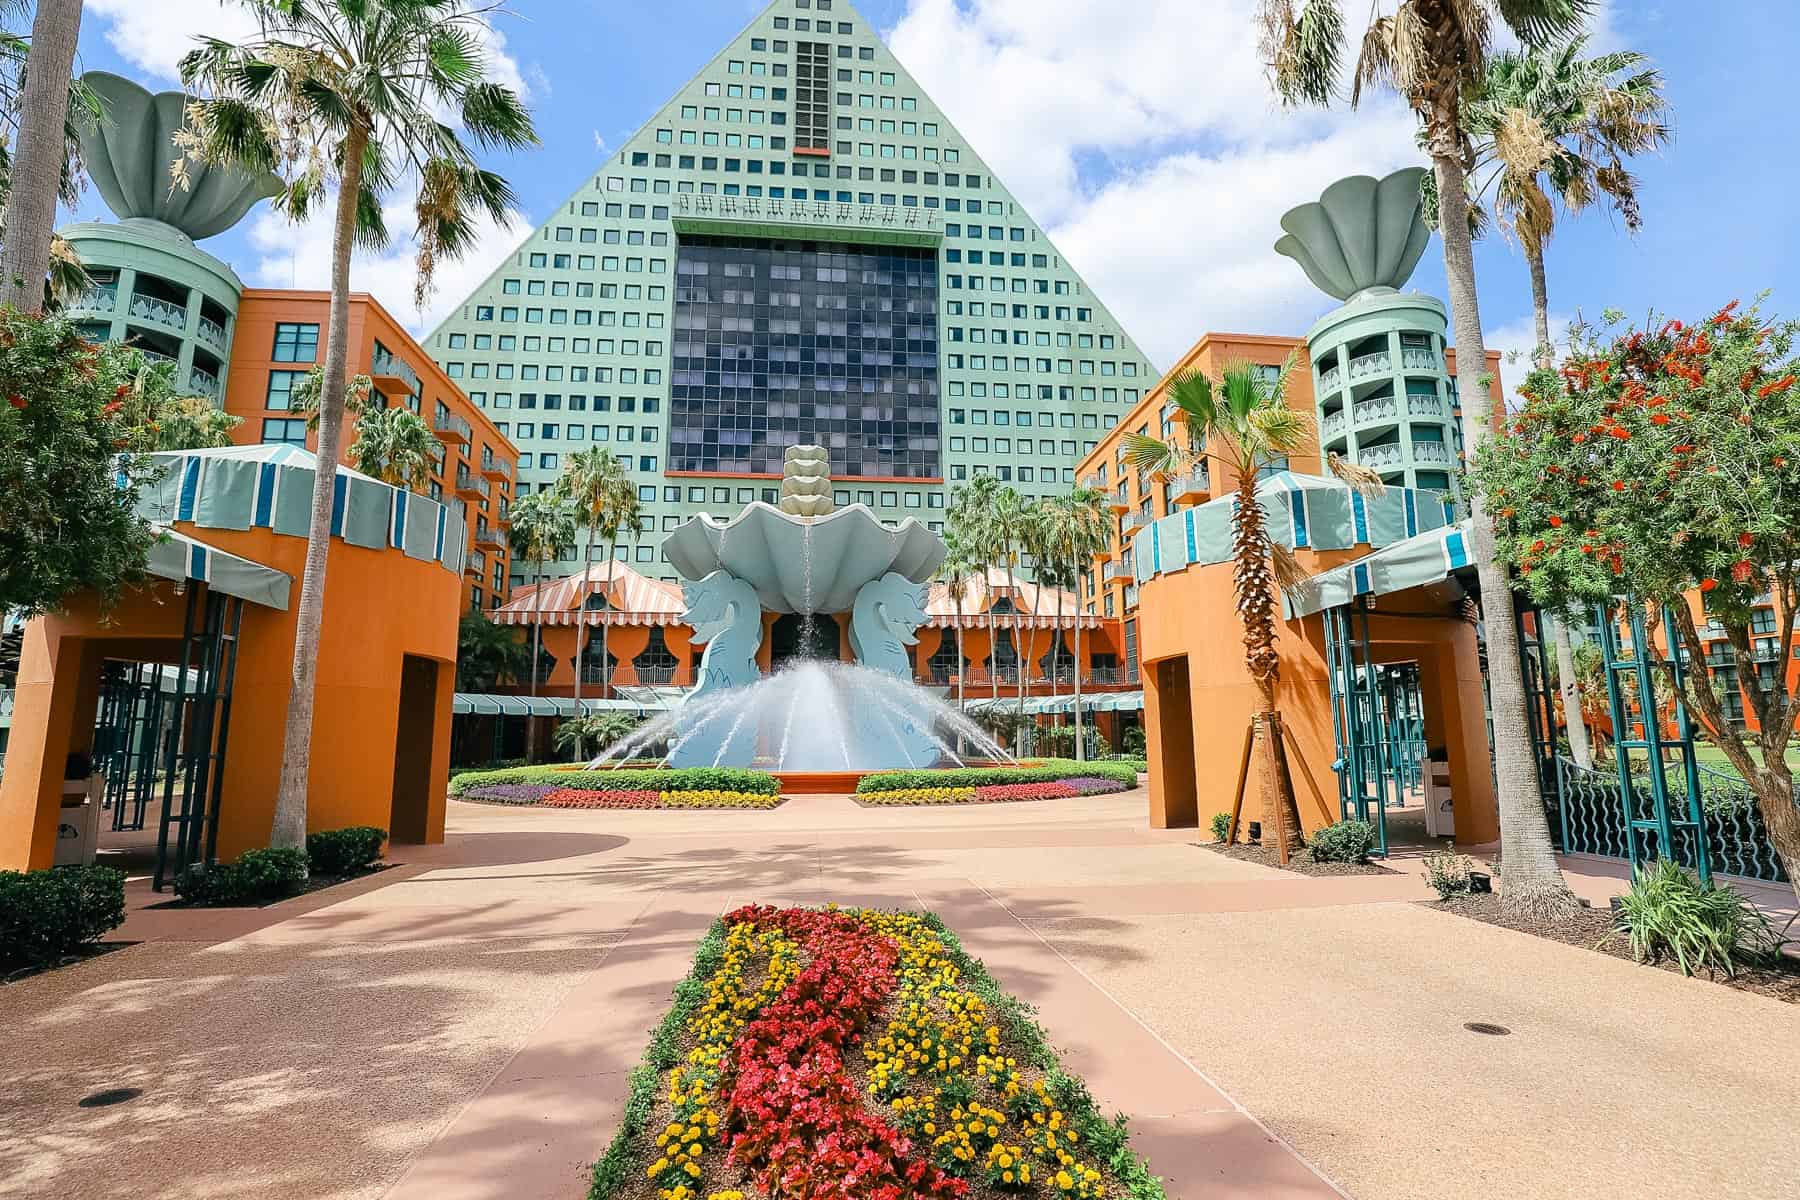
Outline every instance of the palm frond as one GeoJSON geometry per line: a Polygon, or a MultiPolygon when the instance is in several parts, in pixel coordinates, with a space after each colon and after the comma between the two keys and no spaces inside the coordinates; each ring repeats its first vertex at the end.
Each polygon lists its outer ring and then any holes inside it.
{"type": "Polygon", "coordinates": [[[1287,103],[1328,104],[1337,88],[1345,20],[1338,0],[1303,0],[1297,10],[1294,0],[1262,0],[1259,16],[1259,49],[1277,94],[1287,103]]]}
{"type": "Polygon", "coordinates": [[[1376,471],[1362,464],[1350,462],[1334,452],[1328,452],[1326,459],[1327,467],[1332,476],[1344,483],[1366,500],[1373,501],[1378,500],[1385,495],[1386,485],[1376,471]]]}
{"type": "Polygon", "coordinates": [[[1279,542],[1270,542],[1272,571],[1278,588],[1285,592],[1290,591],[1302,584],[1310,578],[1310,574],[1299,562],[1292,549],[1279,542]]]}

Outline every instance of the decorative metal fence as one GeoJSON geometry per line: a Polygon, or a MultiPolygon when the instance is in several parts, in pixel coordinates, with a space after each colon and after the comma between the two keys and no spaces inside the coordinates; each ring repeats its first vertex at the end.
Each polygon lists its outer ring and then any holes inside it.
{"type": "MultiPolygon", "coordinates": [[[[1702,808],[1707,860],[1714,871],[1771,882],[1788,882],[1749,787],[1739,777],[1700,767],[1703,791],[1702,808]]],[[[1557,768],[1561,787],[1551,812],[1552,829],[1563,852],[1632,859],[1627,808],[1621,799],[1619,776],[1615,769],[1585,770],[1566,758],[1558,757],[1557,768]]],[[[1655,811],[1650,781],[1634,777],[1630,800],[1632,820],[1647,821],[1655,811]]],[[[1678,829],[1666,856],[1690,868],[1698,862],[1692,831],[1678,829]]],[[[1641,858],[1665,856],[1653,830],[1639,829],[1639,836],[1648,840],[1639,849],[1641,858]]],[[[1682,786],[1671,779],[1670,792],[1682,786]]]]}

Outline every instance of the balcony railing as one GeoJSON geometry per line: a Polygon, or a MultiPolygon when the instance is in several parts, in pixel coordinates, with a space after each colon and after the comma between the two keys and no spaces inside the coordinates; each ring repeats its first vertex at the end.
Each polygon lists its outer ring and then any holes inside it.
{"type": "Polygon", "coordinates": [[[197,321],[197,336],[198,340],[222,352],[226,349],[226,331],[223,325],[203,315],[197,321]]]}
{"type": "Polygon", "coordinates": [[[1211,489],[1209,464],[1201,463],[1178,475],[1173,482],[1171,493],[1176,500],[1191,499],[1211,494],[1211,489]]]}
{"type": "Polygon", "coordinates": [[[408,364],[384,349],[376,352],[373,356],[371,364],[371,375],[378,384],[384,379],[401,381],[409,394],[416,394],[420,389],[421,384],[418,373],[408,364]]]}
{"type": "Polygon", "coordinates": [[[455,491],[464,498],[477,500],[486,498],[490,491],[487,481],[468,472],[466,468],[460,468],[456,474],[455,491]]]}
{"type": "Polygon", "coordinates": [[[1130,533],[1143,529],[1153,523],[1154,516],[1141,510],[1135,510],[1125,517],[1125,532],[1130,533]]]}
{"type": "Polygon", "coordinates": [[[1400,466],[1403,459],[1403,453],[1399,445],[1395,444],[1359,448],[1358,455],[1360,464],[1377,470],[1400,466]]]}
{"type": "Polygon", "coordinates": [[[1430,395],[1408,393],[1407,398],[1407,410],[1410,416],[1443,416],[1445,411],[1444,401],[1435,394],[1430,395]]]}
{"type": "Polygon", "coordinates": [[[1354,406],[1354,421],[1359,426],[1378,423],[1388,423],[1399,420],[1399,408],[1396,398],[1391,395],[1357,402],[1354,406]]]}
{"type": "Polygon", "coordinates": [[[187,306],[140,293],[133,293],[129,311],[131,316],[181,332],[185,332],[187,317],[187,306]]]}
{"type": "Polygon", "coordinates": [[[499,548],[503,543],[502,537],[495,527],[488,524],[484,519],[478,522],[475,540],[478,546],[499,548]]]}
{"type": "Polygon", "coordinates": [[[217,376],[199,367],[191,367],[188,383],[190,392],[216,400],[219,395],[219,380],[217,376]]]}
{"type": "Polygon", "coordinates": [[[1131,564],[1120,561],[1108,562],[1104,569],[1104,577],[1106,581],[1135,581],[1135,572],[1131,564]]]}
{"type": "Polygon", "coordinates": [[[1347,423],[1347,411],[1341,408],[1333,412],[1325,414],[1320,423],[1321,434],[1326,440],[1330,440],[1343,434],[1347,423]]]}
{"type": "Polygon", "coordinates": [[[1391,355],[1385,350],[1351,359],[1349,363],[1349,378],[1354,381],[1372,376],[1391,373],[1392,369],[1391,355]]]}
{"type": "Polygon", "coordinates": [[[1342,369],[1336,365],[1318,374],[1318,389],[1321,395],[1336,391],[1341,385],[1343,376],[1342,369]]]}
{"type": "Polygon", "coordinates": [[[117,283],[90,288],[68,304],[68,310],[71,314],[84,312],[110,314],[116,311],[118,295],[117,283]]]}
{"type": "Polygon", "coordinates": [[[1403,347],[1401,351],[1402,369],[1415,370],[1427,370],[1441,373],[1444,369],[1441,359],[1434,349],[1411,347],[1403,347]]]}
{"type": "Polygon", "coordinates": [[[1450,464],[1452,459],[1448,446],[1441,442],[1413,441],[1412,446],[1412,458],[1417,463],[1450,464]]]}
{"type": "Polygon", "coordinates": [[[761,222],[802,226],[833,226],[852,225],[928,236],[934,240],[942,231],[940,211],[935,209],[831,202],[702,195],[688,193],[675,196],[674,218],[710,222],[761,222]]]}
{"type": "Polygon", "coordinates": [[[473,550],[465,557],[464,568],[465,574],[478,579],[485,575],[486,567],[486,555],[480,550],[473,550]]]}
{"type": "Polygon", "coordinates": [[[437,414],[433,424],[434,431],[440,440],[467,443],[472,433],[469,422],[455,413],[446,411],[437,414]]]}
{"type": "Polygon", "coordinates": [[[505,461],[494,457],[490,452],[484,451],[481,458],[481,469],[484,474],[493,479],[504,481],[512,479],[513,475],[512,465],[505,461]]]}

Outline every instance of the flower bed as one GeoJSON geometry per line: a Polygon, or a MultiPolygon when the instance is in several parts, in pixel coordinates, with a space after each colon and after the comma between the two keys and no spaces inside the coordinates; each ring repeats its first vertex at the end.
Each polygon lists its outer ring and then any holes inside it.
{"type": "Polygon", "coordinates": [[[778,795],[717,790],[656,792],[651,790],[607,791],[563,788],[551,792],[540,801],[544,807],[577,809],[772,808],[781,803],[778,795]]]}
{"type": "Polygon", "coordinates": [[[448,790],[453,797],[484,799],[492,790],[537,786],[558,790],[690,792],[715,791],[776,795],[779,791],[779,780],[764,772],[739,768],[683,768],[652,770],[629,769],[589,771],[551,766],[539,766],[487,772],[467,772],[453,777],[448,790]]]}
{"type": "Polygon", "coordinates": [[[874,1200],[1017,1196],[1162,1200],[1165,1192],[1128,1145],[1123,1120],[1104,1120],[1080,1081],[1064,1073],[1025,1006],[1007,996],[934,916],[861,910],[778,909],[753,905],[729,914],[710,930],[632,1082],[621,1129],[593,1172],[592,1200],[739,1200],[775,1194],[794,1200],[874,1200]]]}
{"type": "MultiPolygon", "coordinates": [[[[957,788],[984,788],[1030,784],[1056,783],[1079,779],[1097,787],[1101,781],[1111,785],[1107,790],[1122,791],[1137,787],[1137,772],[1132,765],[1111,763],[1080,763],[1069,760],[1050,760],[1017,767],[968,768],[879,772],[863,777],[856,791],[866,797],[869,793],[957,788]]],[[[1077,794],[1099,794],[1096,790],[1077,794]]]]}

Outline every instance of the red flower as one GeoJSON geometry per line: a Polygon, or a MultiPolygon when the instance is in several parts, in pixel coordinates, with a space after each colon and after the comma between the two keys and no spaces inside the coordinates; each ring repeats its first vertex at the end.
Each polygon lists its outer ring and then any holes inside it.
{"type": "Polygon", "coordinates": [[[1587,440],[1587,434],[1577,433],[1571,439],[1572,443],[1577,444],[1584,444],[1587,440]]]}
{"type": "Polygon", "coordinates": [[[1612,484],[1613,491],[1621,492],[1625,491],[1627,486],[1623,480],[1615,480],[1612,484]]]}
{"type": "Polygon", "coordinates": [[[29,404],[23,396],[16,394],[11,394],[8,399],[10,406],[15,409],[23,411],[29,404]]]}
{"type": "Polygon", "coordinates": [[[1741,584],[1747,582],[1754,573],[1754,566],[1749,560],[1741,560],[1733,565],[1732,574],[1735,581],[1741,584]]]}
{"type": "Polygon", "coordinates": [[[131,394],[132,389],[130,385],[122,384],[115,389],[115,398],[119,399],[123,399],[131,394]]]}
{"type": "Polygon", "coordinates": [[[1700,588],[1703,593],[1710,593],[1718,587],[1718,583],[1717,579],[1709,578],[1701,582],[1700,588]]]}
{"type": "Polygon", "coordinates": [[[1671,418],[1666,414],[1657,413],[1651,416],[1651,422],[1656,425],[1660,426],[1669,424],[1671,418]]]}
{"type": "Polygon", "coordinates": [[[1542,539],[1534,542],[1531,548],[1531,553],[1542,553],[1546,548],[1546,544],[1542,539]]]}
{"type": "Polygon", "coordinates": [[[1559,516],[1553,515],[1548,518],[1549,525],[1553,528],[1560,528],[1563,523],[1563,519],[1559,516]]]}
{"type": "Polygon", "coordinates": [[[1738,536],[1738,544],[1742,547],[1747,549],[1754,545],[1755,539],[1755,534],[1747,532],[1741,532],[1738,536]]]}
{"type": "Polygon", "coordinates": [[[103,413],[110,416],[117,413],[121,407],[121,403],[117,401],[107,403],[103,407],[103,413]]]}

